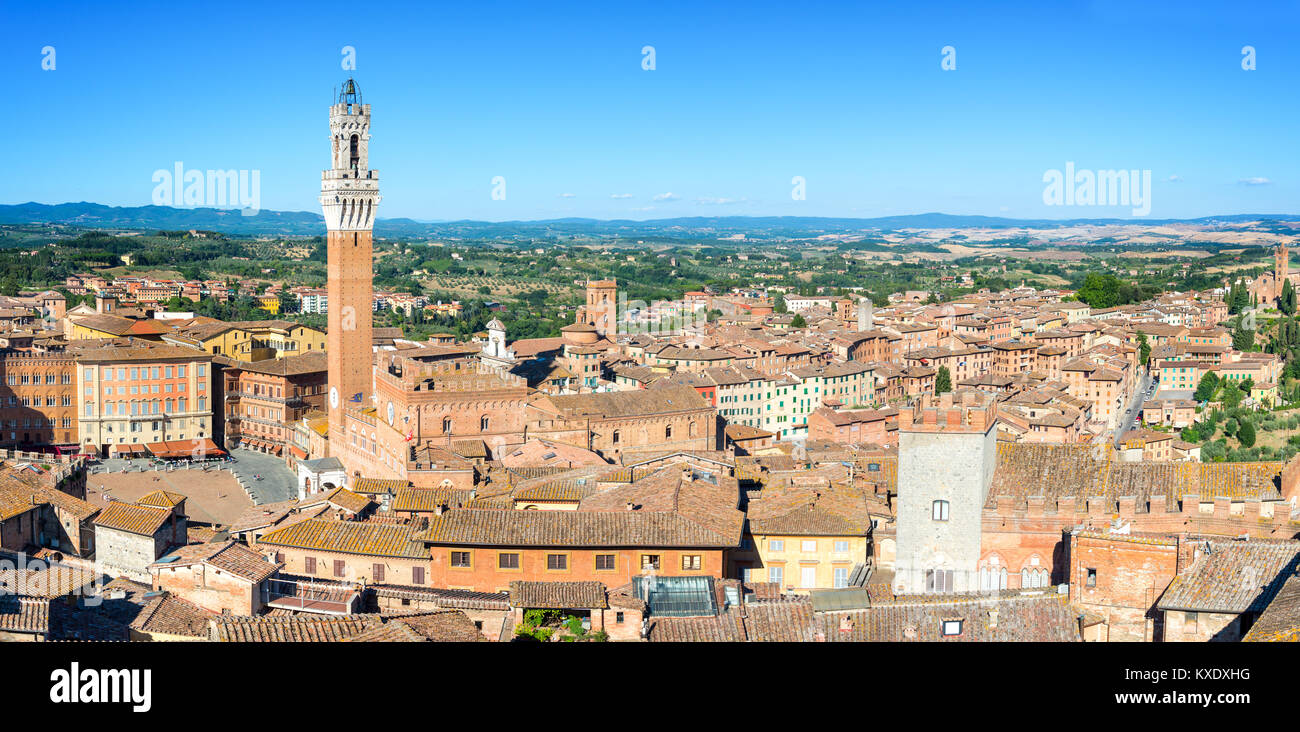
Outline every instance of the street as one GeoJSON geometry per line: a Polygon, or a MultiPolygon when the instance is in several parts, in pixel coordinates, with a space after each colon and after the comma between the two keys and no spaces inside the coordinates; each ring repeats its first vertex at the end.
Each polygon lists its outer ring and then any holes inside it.
{"type": "Polygon", "coordinates": [[[1133,428],[1140,414],[1143,402],[1151,398],[1154,394],[1152,375],[1148,372],[1139,383],[1138,387],[1135,391],[1126,413],[1122,416],[1113,436],[1114,445],[1118,446],[1123,435],[1133,428]]]}

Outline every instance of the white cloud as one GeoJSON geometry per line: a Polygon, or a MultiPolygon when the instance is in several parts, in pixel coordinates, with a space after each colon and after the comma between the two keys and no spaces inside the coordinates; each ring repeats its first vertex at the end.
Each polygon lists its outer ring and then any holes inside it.
{"type": "Polygon", "coordinates": [[[653,196],[653,201],[673,201],[681,199],[679,196],[671,192],[665,192],[667,193],[659,194],[653,196]]]}
{"type": "Polygon", "coordinates": [[[746,202],[746,198],[708,197],[696,199],[697,203],[704,205],[726,205],[746,202]]]}
{"type": "Polygon", "coordinates": [[[576,197],[576,194],[572,193],[561,193],[558,197],[565,198],[572,198],[576,197]]]}
{"type": "Polygon", "coordinates": [[[1269,185],[1273,183],[1270,179],[1263,177],[1252,177],[1239,180],[1240,184],[1251,186],[1269,185]]]}
{"type": "Polygon", "coordinates": [[[1181,182],[1182,178],[1176,174],[1168,176],[1167,181],[1170,182],[1181,182]]]}
{"type": "Polygon", "coordinates": [[[629,199],[633,198],[632,194],[622,193],[624,194],[611,194],[610,199],[629,199]]]}

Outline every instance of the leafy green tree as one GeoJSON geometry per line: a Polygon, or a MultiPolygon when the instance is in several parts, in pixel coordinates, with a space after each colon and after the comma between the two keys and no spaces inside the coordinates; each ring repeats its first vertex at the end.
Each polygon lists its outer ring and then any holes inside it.
{"type": "Polygon", "coordinates": [[[778,293],[774,301],[774,312],[778,314],[784,314],[788,312],[788,310],[783,293],[778,293]]]}
{"type": "Polygon", "coordinates": [[[1219,384],[1218,376],[1213,372],[1206,372],[1202,377],[1194,394],[1194,398],[1198,401],[1209,401],[1213,399],[1214,395],[1218,388],[1219,384]]]}
{"type": "Polygon", "coordinates": [[[1254,446],[1256,438],[1256,433],[1254,425],[1251,421],[1243,421],[1240,426],[1237,432],[1237,438],[1241,445],[1246,448],[1250,448],[1254,446]]]}
{"type": "Polygon", "coordinates": [[[1243,325],[1242,318],[1238,317],[1232,332],[1233,346],[1236,350],[1243,351],[1249,351],[1255,349],[1255,330],[1251,329],[1246,329],[1243,325]]]}
{"type": "Polygon", "coordinates": [[[1229,409],[1236,409],[1240,404],[1244,395],[1239,389],[1225,388],[1223,391],[1223,402],[1225,407],[1229,409]]]}
{"type": "Polygon", "coordinates": [[[940,366],[936,377],[935,388],[935,393],[939,394],[952,391],[951,375],[949,369],[945,366],[940,366]]]}
{"type": "Polygon", "coordinates": [[[1078,298],[1093,308],[1106,308],[1118,305],[1120,281],[1112,274],[1089,273],[1077,293],[1078,298]]]}
{"type": "Polygon", "coordinates": [[[1225,435],[1232,436],[1237,433],[1240,425],[1236,418],[1229,418],[1225,423],[1223,427],[1223,431],[1225,435]]]}
{"type": "Polygon", "coordinates": [[[1284,282],[1279,303],[1279,310],[1284,314],[1289,316],[1295,314],[1297,302],[1297,294],[1295,289],[1288,277],[1284,282]]]}
{"type": "Polygon", "coordinates": [[[791,328],[798,329],[807,327],[807,323],[804,317],[800,314],[795,314],[791,321],[791,328]]]}
{"type": "Polygon", "coordinates": [[[1139,352],[1140,362],[1144,365],[1148,364],[1150,359],[1151,349],[1147,337],[1144,332],[1139,331],[1137,335],[1137,341],[1139,348],[1139,352]]]}

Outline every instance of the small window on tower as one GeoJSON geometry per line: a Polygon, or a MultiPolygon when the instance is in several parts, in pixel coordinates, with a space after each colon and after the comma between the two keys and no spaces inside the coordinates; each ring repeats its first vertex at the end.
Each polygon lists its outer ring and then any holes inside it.
{"type": "Polygon", "coordinates": [[[354,170],[358,169],[359,157],[359,136],[355,134],[350,137],[350,168],[354,170]]]}

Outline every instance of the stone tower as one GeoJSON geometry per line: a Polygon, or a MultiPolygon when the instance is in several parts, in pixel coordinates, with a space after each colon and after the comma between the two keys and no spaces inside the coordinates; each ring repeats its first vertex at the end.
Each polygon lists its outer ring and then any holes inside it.
{"type": "Polygon", "coordinates": [[[873,306],[871,301],[867,298],[859,297],[857,308],[857,330],[861,332],[872,329],[874,324],[873,320],[873,306]]]}
{"type": "Polygon", "coordinates": [[[327,331],[328,407],[331,453],[337,455],[342,453],[344,409],[370,405],[372,378],[372,228],[380,197],[378,187],[378,172],[368,167],[368,149],[371,108],[364,103],[354,80],[348,78],[329,112],[331,168],[323,171],[320,198],[327,229],[328,319],[327,331]]]}
{"type": "Polygon", "coordinates": [[[936,400],[929,398],[899,412],[899,446],[895,592],[901,594],[971,592],[979,590],[977,567],[981,553],[983,507],[989,492],[996,463],[996,399],[993,395],[969,390],[958,395],[944,393],[936,400]]]}
{"type": "Polygon", "coordinates": [[[617,280],[610,280],[588,281],[586,287],[586,302],[582,316],[581,321],[592,326],[596,329],[598,336],[603,337],[615,331],[617,314],[617,280]]]}
{"type": "Polygon", "coordinates": [[[1286,243],[1281,243],[1275,250],[1274,256],[1275,262],[1274,303],[1280,301],[1283,290],[1283,286],[1288,277],[1289,263],[1289,253],[1286,243]]]}

